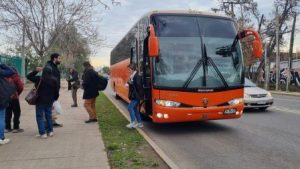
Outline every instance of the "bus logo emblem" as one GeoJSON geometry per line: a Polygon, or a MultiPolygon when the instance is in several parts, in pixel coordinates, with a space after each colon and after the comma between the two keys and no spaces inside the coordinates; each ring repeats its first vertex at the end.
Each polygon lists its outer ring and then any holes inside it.
{"type": "Polygon", "coordinates": [[[202,101],[202,102],[205,108],[206,106],[207,108],[208,103],[208,99],[207,98],[203,98],[202,101]]]}

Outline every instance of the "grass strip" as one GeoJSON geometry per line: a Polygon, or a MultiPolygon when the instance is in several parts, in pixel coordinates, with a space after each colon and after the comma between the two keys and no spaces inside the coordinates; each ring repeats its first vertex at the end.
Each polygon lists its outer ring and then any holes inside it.
{"type": "MultiPolygon", "coordinates": [[[[148,144],[140,134],[134,129],[129,129],[125,127],[128,122],[125,118],[106,96],[101,92],[99,97],[97,98],[96,107],[98,113],[99,123],[99,127],[101,131],[110,164],[112,169],[133,169],[150,168],[154,168],[158,167],[158,164],[147,158],[147,160],[143,152],[145,147],[149,147],[148,144]]],[[[149,156],[149,152],[146,152],[147,156],[149,156]]]]}

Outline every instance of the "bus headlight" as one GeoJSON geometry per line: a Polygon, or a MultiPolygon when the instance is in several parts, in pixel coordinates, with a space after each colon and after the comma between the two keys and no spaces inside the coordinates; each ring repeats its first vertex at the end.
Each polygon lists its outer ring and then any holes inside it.
{"type": "Polygon", "coordinates": [[[165,100],[158,100],[160,99],[156,100],[156,104],[167,107],[179,107],[181,104],[177,102],[173,101],[165,100]]]}
{"type": "Polygon", "coordinates": [[[230,105],[235,105],[239,104],[243,102],[243,99],[241,98],[237,98],[239,99],[235,99],[228,101],[229,106],[230,105]]]}

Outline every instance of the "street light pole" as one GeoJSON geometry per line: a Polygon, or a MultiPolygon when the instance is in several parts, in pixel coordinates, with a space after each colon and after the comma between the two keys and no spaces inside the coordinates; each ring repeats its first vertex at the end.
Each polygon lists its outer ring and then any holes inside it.
{"type": "Polygon", "coordinates": [[[268,44],[266,42],[265,45],[265,52],[264,56],[265,64],[265,71],[264,69],[265,73],[265,84],[264,88],[267,90],[268,90],[269,74],[270,70],[269,72],[269,62],[267,56],[267,48],[268,44]]]}
{"type": "Polygon", "coordinates": [[[279,20],[278,11],[278,7],[276,7],[276,48],[277,46],[276,55],[276,90],[280,89],[279,88],[279,84],[280,72],[280,65],[279,50],[279,20]]]}
{"type": "Polygon", "coordinates": [[[22,74],[23,82],[26,83],[26,77],[25,73],[26,75],[25,69],[26,71],[25,66],[26,57],[25,54],[25,19],[23,22],[23,30],[22,45],[22,74]]]}

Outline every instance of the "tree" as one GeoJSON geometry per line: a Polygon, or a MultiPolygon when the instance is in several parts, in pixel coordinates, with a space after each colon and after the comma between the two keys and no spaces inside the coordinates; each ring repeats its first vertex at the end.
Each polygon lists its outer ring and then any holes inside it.
{"type": "MultiPolygon", "coordinates": [[[[238,29],[240,31],[244,30],[246,28],[253,28],[255,24],[260,25],[262,24],[259,23],[263,23],[264,19],[263,17],[260,17],[260,14],[258,10],[258,3],[253,0],[229,0],[231,1],[225,0],[219,0],[219,4],[220,10],[224,11],[226,15],[233,16],[233,19],[235,19],[237,23],[238,29]],[[255,18],[255,22],[252,22],[253,18],[255,18]],[[237,6],[238,8],[236,9],[233,8],[237,6]]],[[[249,71],[250,73],[251,65],[255,63],[256,61],[252,54],[252,41],[253,41],[252,37],[245,37],[247,38],[241,40],[241,44],[245,63],[246,67],[248,67],[248,76],[250,76],[249,71]]],[[[259,33],[260,29],[260,26],[259,26],[258,31],[259,33]]]]}
{"type": "MultiPolygon", "coordinates": [[[[275,35],[276,25],[277,25],[279,30],[280,35],[279,36],[279,40],[280,44],[283,44],[283,36],[284,34],[289,32],[287,23],[292,19],[294,15],[294,11],[295,11],[299,4],[299,0],[283,0],[285,1],[280,0],[276,0],[274,3],[274,7],[279,9],[278,10],[278,17],[277,17],[275,13],[274,14],[272,19],[268,21],[266,25],[264,30],[261,32],[266,36],[267,42],[267,58],[270,58],[271,54],[272,54],[276,44],[276,33],[275,35]],[[278,26],[276,23],[278,18],[278,24],[278,26]]],[[[265,62],[264,58],[263,58],[260,63],[257,70],[262,70],[263,66],[264,66],[265,62]]]]}
{"type": "Polygon", "coordinates": [[[110,73],[110,68],[108,66],[104,66],[102,69],[103,73],[108,74],[110,73]]]}
{"type": "MultiPolygon", "coordinates": [[[[275,32],[276,20],[277,18],[274,12],[273,16],[270,20],[263,18],[265,17],[261,15],[257,9],[257,3],[252,0],[243,0],[245,1],[237,0],[230,1],[231,3],[240,5],[240,9],[241,15],[239,16],[235,16],[237,20],[243,23],[250,22],[254,19],[257,21],[258,28],[257,29],[261,36],[265,40],[265,44],[267,44],[267,57],[270,57],[274,49],[276,44],[275,32]],[[246,5],[242,6],[242,4],[250,4],[246,5]]],[[[293,16],[293,11],[295,11],[299,4],[299,0],[274,0],[274,7],[273,12],[278,7],[279,15],[279,22],[278,26],[280,34],[279,38],[280,44],[283,44],[283,35],[289,32],[287,24],[293,16]]],[[[254,62],[252,55],[245,54],[245,46],[243,52],[244,52],[246,63],[250,67],[254,62]]],[[[220,0],[220,9],[226,10],[228,11],[228,7],[225,3],[229,1],[220,0]]],[[[264,63],[264,58],[262,58],[257,70],[258,71],[262,70],[264,63]]],[[[257,75],[255,80],[259,79],[257,75]]],[[[229,13],[225,11],[226,14],[231,14],[229,13]]]]}
{"type": "Polygon", "coordinates": [[[60,34],[56,41],[49,50],[49,52],[59,52],[63,57],[63,62],[65,67],[74,67],[80,73],[83,69],[82,63],[87,60],[91,52],[90,49],[87,39],[83,37],[83,35],[79,33],[77,28],[73,25],[69,25],[65,30],[65,31],[60,34]]]}
{"type": "MultiPolygon", "coordinates": [[[[67,0],[69,1],[61,0],[12,0],[8,1],[4,0],[0,0],[0,18],[2,18],[2,26],[6,27],[8,31],[10,31],[17,34],[19,40],[23,35],[19,33],[24,29],[26,33],[26,37],[30,45],[41,59],[53,45],[61,34],[63,32],[67,29],[69,25],[73,25],[80,29],[84,34],[92,39],[91,37],[97,38],[95,28],[92,23],[96,11],[96,7],[103,6],[108,9],[108,5],[99,0],[67,0]]],[[[113,0],[112,0],[112,3],[117,3],[113,0]]]]}

